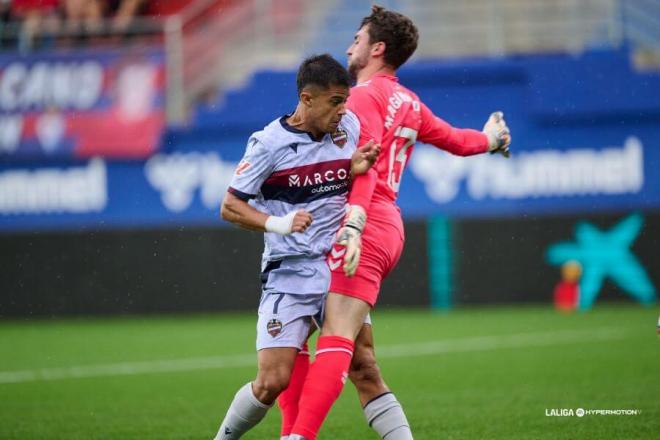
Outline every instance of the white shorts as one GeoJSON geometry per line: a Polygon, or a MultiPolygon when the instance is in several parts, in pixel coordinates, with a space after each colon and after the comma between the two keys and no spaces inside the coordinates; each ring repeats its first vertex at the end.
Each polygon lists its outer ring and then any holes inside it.
{"type": "MultiPolygon", "coordinates": [[[[256,347],[257,351],[267,348],[276,348],[289,347],[301,349],[308,337],[312,323],[321,329],[323,318],[323,312],[326,294],[311,294],[307,295],[276,293],[262,293],[258,313],[256,347]]],[[[371,325],[370,313],[366,315],[364,324],[371,325]]]]}
{"type": "Polygon", "coordinates": [[[311,294],[307,295],[278,293],[263,293],[258,312],[256,349],[288,347],[301,349],[308,337],[313,320],[320,324],[326,294],[311,294]]]}

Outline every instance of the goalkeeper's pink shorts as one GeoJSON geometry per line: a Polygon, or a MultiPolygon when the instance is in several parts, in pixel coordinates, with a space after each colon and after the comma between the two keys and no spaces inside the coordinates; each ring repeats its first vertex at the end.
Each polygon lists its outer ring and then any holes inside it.
{"type": "Polygon", "coordinates": [[[367,214],[367,222],[362,235],[362,250],[358,268],[355,275],[349,278],[344,274],[343,263],[344,246],[335,244],[328,256],[328,262],[331,272],[331,282],[329,292],[341,294],[361,299],[374,307],[376,303],[380,289],[381,283],[396,265],[401,255],[404,244],[404,229],[399,208],[394,204],[372,203],[367,214]]]}

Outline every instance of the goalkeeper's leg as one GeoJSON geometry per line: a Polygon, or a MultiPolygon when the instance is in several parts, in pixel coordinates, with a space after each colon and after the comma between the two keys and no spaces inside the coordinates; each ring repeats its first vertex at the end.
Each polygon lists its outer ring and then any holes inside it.
{"type": "Polygon", "coordinates": [[[371,324],[365,323],[355,342],[355,350],[349,372],[349,377],[357,389],[362,407],[368,423],[383,439],[392,440],[408,440],[413,439],[409,424],[401,405],[385,383],[383,379],[375,357],[373,336],[371,324]]]}

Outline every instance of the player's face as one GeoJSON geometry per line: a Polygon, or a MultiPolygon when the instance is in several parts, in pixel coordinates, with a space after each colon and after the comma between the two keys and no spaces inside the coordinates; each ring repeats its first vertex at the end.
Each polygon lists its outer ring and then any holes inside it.
{"type": "Polygon", "coordinates": [[[346,52],[348,56],[348,70],[353,79],[357,78],[359,71],[366,67],[368,63],[371,47],[367,26],[361,28],[354,37],[353,43],[350,45],[346,52]]]}
{"type": "Polygon", "coordinates": [[[314,125],[316,130],[323,133],[335,133],[341,119],[346,112],[346,103],[349,93],[349,89],[342,86],[331,86],[327,89],[322,89],[316,88],[312,93],[311,105],[309,110],[310,114],[310,121],[314,121],[314,125]]]}

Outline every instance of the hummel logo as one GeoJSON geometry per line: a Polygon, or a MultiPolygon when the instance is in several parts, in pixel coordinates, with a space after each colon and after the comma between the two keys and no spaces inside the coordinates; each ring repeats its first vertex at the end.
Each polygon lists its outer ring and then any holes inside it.
{"type": "Polygon", "coordinates": [[[336,260],[330,259],[328,262],[329,266],[331,270],[332,271],[336,270],[340,265],[341,264],[341,260],[336,260]]]}
{"type": "Polygon", "coordinates": [[[342,257],[345,253],[346,252],[346,248],[338,249],[334,247],[333,247],[331,251],[331,254],[333,258],[338,258],[342,257]]]}
{"type": "Polygon", "coordinates": [[[300,179],[299,175],[295,175],[295,174],[289,176],[289,186],[300,186],[300,179]]]}
{"type": "Polygon", "coordinates": [[[225,436],[226,435],[230,435],[232,434],[232,430],[228,427],[226,427],[224,431],[225,436]]]}

